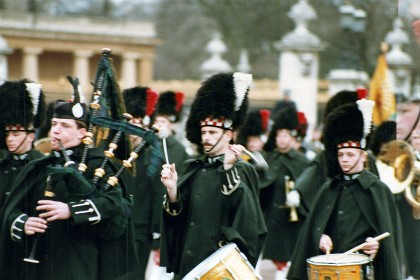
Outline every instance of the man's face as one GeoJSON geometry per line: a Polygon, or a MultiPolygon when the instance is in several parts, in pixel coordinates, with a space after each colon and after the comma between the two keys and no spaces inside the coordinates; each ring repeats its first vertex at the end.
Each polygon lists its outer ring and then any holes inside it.
{"type": "Polygon", "coordinates": [[[204,150],[204,152],[210,156],[214,156],[224,154],[226,149],[229,144],[229,140],[231,139],[232,133],[228,131],[226,133],[222,128],[207,126],[201,127],[201,135],[202,143],[204,150]],[[218,140],[226,134],[227,139],[218,140]],[[216,142],[218,144],[215,146],[216,142]]]}
{"type": "Polygon", "coordinates": [[[397,105],[396,132],[396,136],[398,140],[405,140],[406,138],[415,127],[414,126],[418,116],[420,109],[419,104],[415,103],[399,103],[397,105]]]}
{"type": "Polygon", "coordinates": [[[65,149],[74,147],[80,145],[83,137],[85,136],[86,130],[85,128],[78,128],[76,121],[72,119],[63,119],[53,118],[51,124],[51,129],[49,135],[50,136],[51,148],[56,151],[61,150],[60,141],[65,149]]]}
{"type": "Polygon", "coordinates": [[[284,153],[289,151],[294,145],[295,144],[294,137],[292,137],[289,130],[285,129],[279,129],[278,131],[277,129],[276,140],[276,146],[279,151],[284,153]]]}
{"type": "Polygon", "coordinates": [[[366,159],[366,156],[364,151],[356,148],[341,148],[343,149],[339,149],[337,154],[338,156],[338,161],[342,171],[345,174],[352,174],[357,173],[362,171],[364,167],[364,163],[366,159]]]}
{"type": "Polygon", "coordinates": [[[154,123],[156,125],[160,128],[164,127],[165,129],[166,127],[166,132],[168,136],[172,134],[172,128],[173,130],[172,124],[169,120],[168,117],[164,116],[156,116],[154,123]]]}
{"type": "Polygon", "coordinates": [[[35,138],[35,137],[34,133],[29,133],[25,131],[7,131],[6,134],[6,144],[9,152],[20,155],[25,153],[31,150],[32,148],[32,144],[35,138]]]}
{"type": "Polygon", "coordinates": [[[250,152],[261,151],[263,147],[264,143],[261,138],[260,136],[249,136],[247,139],[247,148],[250,152]]]}

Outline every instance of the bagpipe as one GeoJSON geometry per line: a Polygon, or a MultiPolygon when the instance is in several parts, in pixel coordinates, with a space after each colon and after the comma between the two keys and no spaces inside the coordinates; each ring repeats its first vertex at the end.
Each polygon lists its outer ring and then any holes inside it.
{"type": "MultiPolygon", "coordinates": [[[[98,237],[105,241],[118,238],[126,232],[131,216],[132,201],[123,184],[119,184],[119,178],[125,169],[131,170],[137,159],[147,146],[151,146],[150,160],[147,173],[150,177],[156,174],[162,166],[160,140],[156,134],[159,129],[154,126],[149,130],[130,124],[131,116],[125,112],[125,108],[122,96],[117,81],[114,67],[112,62],[110,49],[103,49],[101,58],[97,69],[91,101],[89,105],[87,131],[82,141],[83,145],[83,151],[78,164],[70,160],[66,153],[65,148],[61,147],[65,162],[64,167],[48,166],[48,178],[55,178],[47,183],[49,192],[53,193],[54,184],[61,180],[65,181],[68,187],[68,201],[80,201],[99,196],[117,187],[122,197],[122,203],[119,213],[94,225],[97,229],[98,237]],[[95,169],[93,178],[87,178],[88,163],[87,165],[89,151],[91,147],[103,148],[104,152],[104,157],[100,166],[95,169]],[[129,135],[135,135],[142,138],[141,143],[132,150],[129,135]],[[121,166],[114,169],[116,174],[106,174],[106,167],[111,161],[114,166],[121,166]],[[131,149],[129,159],[123,160],[131,149]]],[[[78,80],[68,77],[68,79],[73,86],[74,102],[80,102],[80,96],[78,90],[78,80]]],[[[36,238],[30,256],[25,261],[36,263],[36,248],[37,240],[36,238]]]]}
{"type": "MultiPolygon", "coordinates": [[[[120,185],[123,198],[123,204],[120,213],[102,224],[99,233],[100,237],[107,240],[117,238],[123,234],[126,230],[131,213],[131,199],[124,186],[119,183],[119,178],[125,169],[132,170],[136,160],[147,146],[151,146],[151,155],[147,173],[152,176],[158,172],[161,165],[160,157],[161,151],[159,137],[155,134],[160,130],[156,127],[153,127],[149,130],[130,124],[129,120],[133,117],[126,112],[122,95],[117,81],[117,77],[111,56],[111,50],[106,48],[102,50],[102,55],[97,69],[91,101],[89,105],[89,113],[87,133],[82,140],[84,147],[81,160],[78,166],[79,172],[83,174],[87,169],[86,161],[89,147],[93,146],[104,149],[104,159],[101,165],[95,169],[94,177],[89,179],[90,184],[94,189],[96,194],[100,194],[108,191],[112,188],[120,185]],[[109,161],[121,163],[121,166],[115,174],[105,174],[105,167],[109,161]],[[132,148],[128,135],[134,135],[142,138],[142,142],[136,147],[132,148]],[[123,160],[131,149],[129,159],[123,160]],[[100,183],[105,181],[105,177],[107,177],[105,185],[100,183]]],[[[89,194],[89,189],[85,191],[89,194]]]]}

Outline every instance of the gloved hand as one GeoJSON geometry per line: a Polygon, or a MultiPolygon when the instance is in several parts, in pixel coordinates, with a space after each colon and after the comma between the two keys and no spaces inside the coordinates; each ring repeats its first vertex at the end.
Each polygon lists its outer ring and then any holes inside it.
{"type": "Polygon", "coordinates": [[[290,207],[299,207],[300,203],[300,195],[298,191],[294,190],[291,191],[287,193],[286,201],[286,205],[290,207]]]}

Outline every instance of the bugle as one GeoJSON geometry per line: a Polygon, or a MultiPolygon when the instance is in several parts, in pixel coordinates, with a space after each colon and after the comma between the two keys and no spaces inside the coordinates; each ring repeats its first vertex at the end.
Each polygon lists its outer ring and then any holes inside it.
{"type": "Polygon", "coordinates": [[[411,146],[408,142],[401,140],[394,140],[385,144],[381,149],[380,153],[377,157],[376,163],[377,165],[380,179],[389,187],[392,193],[396,194],[404,192],[404,195],[407,201],[413,209],[413,217],[416,219],[420,219],[420,188],[419,181],[417,184],[413,184],[416,174],[420,174],[420,168],[416,166],[415,155],[411,146]],[[413,195],[412,187],[415,187],[415,195],[413,195]]]}

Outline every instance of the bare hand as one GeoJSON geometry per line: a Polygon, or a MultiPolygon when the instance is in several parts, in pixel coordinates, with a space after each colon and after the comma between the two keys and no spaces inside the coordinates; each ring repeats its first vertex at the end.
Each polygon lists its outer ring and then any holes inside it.
{"type": "Polygon", "coordinates": [[[44,233],[47,228],[47,221],[41,218],[35,217],[29,217],[24,226],[24,231],[26,235],[32,235],[36,233],[44,233]]]}
{"type": "Polygon", "coordinates": [[[226,152],[225,151],[224,160],[224,169],[227,170],[233,167],[233,166],[239,158],[245,149],[242,145],[234,144],[236,145],[230,145],[226,152]]]}
{"type": "Polygon", "coordinates": [[[324,252],[328,254],[332,251],[333,247],[333,243],[331,238],[327,235],[323,234],[322,235],[320,239],[319,248],[324,252]]]}
{"type": "Polygon", "coordinates": [[[379,249],[379,242],[373,238],[372,237],[368,237],[365,242],[364,244],[363,251],[365,254],[369,255],[371,259],[374,259],[379,249]]]}
{"type": "Polygon", "coordinates": [[[161,181],[166,188],[169,197],[169,201],[174,202],[177,200],[177,184],[178,176],[175,168],[175,164],[174,163],[172,164],[165,164],[161,167],[163,168],[161,174],[161,181]]]}
{"type": "Polygon", "coordinates": [[[42,200],[38,201],[39,206],[36,207],[36,210],[41,211],[46,211],[39,215],[40,218],[44,218],[49,222],[56,220],[65,220],[70,218],[71,217],[71,213],[67,204],[62,202],[50,200],[42,200]]]}

